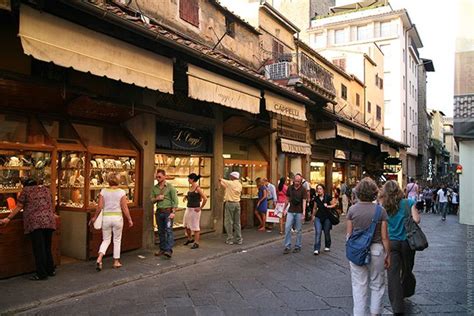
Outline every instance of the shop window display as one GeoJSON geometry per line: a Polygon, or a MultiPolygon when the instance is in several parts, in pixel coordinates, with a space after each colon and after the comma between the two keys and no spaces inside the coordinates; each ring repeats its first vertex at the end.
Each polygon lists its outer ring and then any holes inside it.
{"type": "Polygon", "coordinates": [[[317,186],[315,185],[321,184],[325,185],[325,174],[326,170],[324,162],[311,162],[310,165],[311,169],[310,170],[310,179],[311,187],[313,188],[317,186]]]}
{"type": "Polygon", "coordinates": [[[130,204],[135,203],[135,179],[136,161],[134,157],[115,156],[107,155],[92,155],[90,162],[89,188],[90,192],[89,197],[89,206],[96,206],[98,201],[98,197],[101,190],[109,186],[107,180],[107,174],[110,172],[114,172],[118,174],[120,179],[119,188],[123,189],[126,193],[127,198],[130,204]]]}
{"type": "Polygon", "coordinates": [[[243,188],[241,198],[244,199],[256,199],[258,196],[258,192],[257,185],[255,181],[257,177],[263,178],[267,177],[268,171],[268,163],[265,161],[237,160],[226,159],[224,162],[225,163],[224,170],[224,178],[228,179],[231,172],[236,171],[240,173],[242,185],[243,188]]]}
{"type": "Polygon", "coordinates": [[[0,150],[0,212],[8,212],[16,206],[17,197],[22,188],[21,181],[26,178],[31,176],[39,181],[39,183],[47,186],[51,186],[51,153],[47,152],[24,151],[8,150],[0,150]]]}
{"type": "Polygon", "coordinates": [[[155,154],[155,169],[161,169],[165,170],[167,178],[167,182],[171,183],[177,190],[179,203],[174,222],[174,228],[183,227],[183,218],[186,205],[184,198],[186,196],[190,186],[188,182],[188,175],[191,173],[195,173],[200,176],[199,185],[208,198],[206,205],[204,210],[211,210],[211,159],[212,158],[192,155],[181,155],[155,154]]]}
{"type": "Polygon", "coordinates": [[[349,169],[348,184],[351,185],[355,185],[358,179],[359,180],[360,178],[360,167],[359,165],[351,164],[349,169]]]}
{"type": "Polygon", "coordinates": [[[85,159],[85,154],[82,152],[58,152],[58,192],[59,206],[65,207],[82,208],[84,207],[84,199],[85,177],[84,173],[85,159]]]}

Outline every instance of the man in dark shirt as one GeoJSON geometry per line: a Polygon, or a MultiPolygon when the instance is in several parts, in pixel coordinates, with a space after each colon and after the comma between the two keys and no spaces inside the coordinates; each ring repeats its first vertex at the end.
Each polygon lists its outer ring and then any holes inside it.
{"type": "Polygon", "coordinates": [[[297,234],[295,246],[293,252],[300,252],[302,243],[302,221],[304,218],[306,211],[306,202],[308,194],[307,190],[302,186],[302,178],[300,175],[296,175],[293,182],[293,185],[290,185],[287,191],[287,196],[288,198],[285,204],[285,210],[289,203],[286,223],[285,228],[285,233],[284,246],[285,244],[284,254],[288,254],[291,250],[291,229],[294,225],[297,234]]]}

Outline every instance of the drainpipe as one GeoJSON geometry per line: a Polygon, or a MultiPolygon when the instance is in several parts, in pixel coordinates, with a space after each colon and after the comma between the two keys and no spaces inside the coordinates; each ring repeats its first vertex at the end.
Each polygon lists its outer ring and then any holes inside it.
{"type": "Polygon", "coordinates": [[[364,109],[363,115],[364,125],[366,121],[366,117],[367,101],[367,87],[366,70],[366,63],[367,61],[364,55],[364,62],[363,67],[364,67],[363,71],[364,75],[364,81],[365,85],[364,90],[364,109]]]}
{"type": "MultiPolygon", "coordinates": [[[[412,29],[413,29],[414,25],[411,25],[405,32],[405,56],[402,57],[405,61],[405,83],[404,81],[405,89],[404,93],[405,95],[405,106],[404,110],[406,114],[405,117],[405,131],[406,129],[405,138],[405,143],[407,143],[408,131],[408,115],[409,115],[407,110],[408,104],[407,90],[408,88],[408,75],[407,68],[408,58],[404,57],[408,54],[408,32],[412,29]]],[[[406,156],[407,168],[407,178],[409,178],[409,159],[408,149],[407,152],[406,156]]],[[[410,148],[411,146],[407,147],[410,148]]]]}

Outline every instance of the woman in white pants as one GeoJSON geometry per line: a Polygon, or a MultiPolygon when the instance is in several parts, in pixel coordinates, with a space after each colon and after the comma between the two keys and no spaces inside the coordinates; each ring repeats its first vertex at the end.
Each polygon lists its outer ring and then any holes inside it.
{"type": "MultiPolygon", "coordinates": [[[[390,245],[388,235],[387,222],[388,214],[383,208],[373,236],[370,251],[371,260],[368,265],[359,266],[351,262],[350,263],[353,298],[353,313],[355,316],[362,315],[378,315],[382,313],[383,305],[383,297],[385,289],[385,271],[390,265],[390,245]]],[[[377,198],[378,188],[375,182],[366,176],[356,187],[355,192],[360,202],[353,205],[349,208],[347,216],[347,238],[356,230],[366,230],[370,225],[374,217],[376,210],[376,205],[374,202],[377,198]]]]}
{"type": "Polygon", "coordinates": [[[99,197],[98,205],[95,213],[90,223],[94,223],[102,210],[103,214],[102,229],[102,234],[103,240],[99,249],[96,265],[96,271],[102,271],[102,260],[110,244],[113,236],[113,268],[119,268],[123,265],[120,262],[121,242],[123,226],[123,214],[126,218],[130,228],[133,224],[128,207],[127,202],[126,192],[118,187],[120,179],[118,173],[110,172],[107,176],[109,187],[101,190],[99,197]]]}

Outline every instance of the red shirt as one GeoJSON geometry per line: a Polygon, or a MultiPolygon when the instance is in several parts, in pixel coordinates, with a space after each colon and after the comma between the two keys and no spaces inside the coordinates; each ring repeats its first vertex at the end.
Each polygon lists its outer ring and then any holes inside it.
{"type": "Polygon", "coordinates": [[[51,192],[50,192],[49,188],[41,185],[37,185],[35,186],[30,186],[24,187],[18,198],[18,202],[23,205],[23,218],[25,235],[37,229],[56,229],[56,225],[53,208],[51,192]]]}

